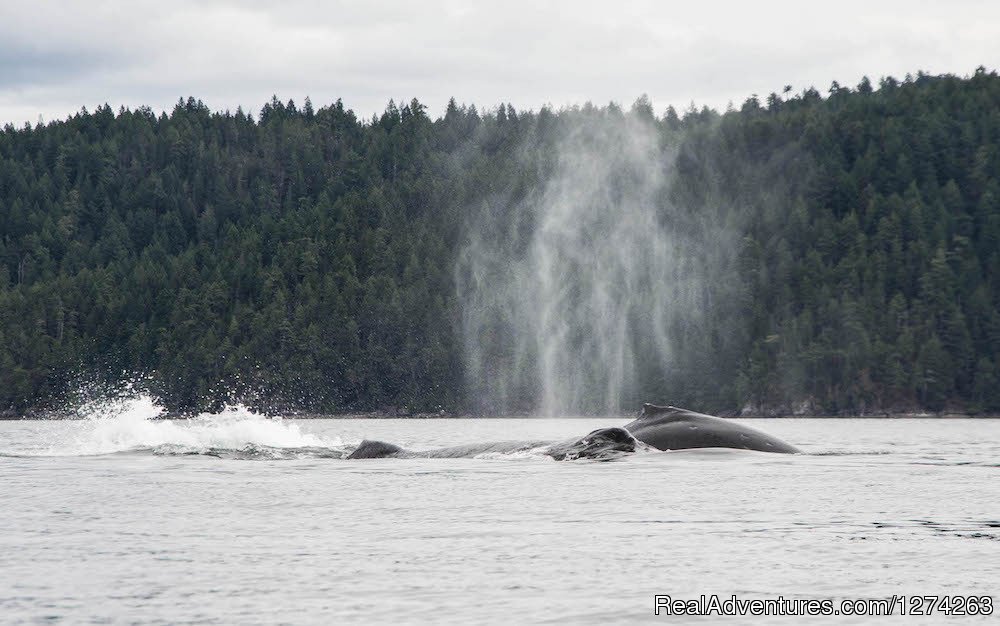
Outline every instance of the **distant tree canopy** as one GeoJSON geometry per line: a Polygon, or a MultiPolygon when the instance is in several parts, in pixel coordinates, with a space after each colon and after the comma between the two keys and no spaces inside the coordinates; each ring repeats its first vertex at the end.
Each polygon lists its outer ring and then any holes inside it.
{"type": "MultiPolygon", "coordinates": [[[[546,151],[526,155],[521,145],[544,145],[554,128],[580,120],[580,110],[524,112],[505,104],[485,113],[450,102],[444,117],[433,121],[417,100],[362,121],[340,102],[321,108],[274,99],[258,113],[214,113],[198,100],[180,101],[169,115],[103,107],[43,126],[5,127],[0,134],[0,409],[17,412],[56,404],[86,371],[112,378],[140,372],[170,408],[192,410],[235,399],[266,407],[327,411],[369,410],[387,407],[460,411],[469,409],[454,271],[468,209],[505,194],[529,193],[546,151]]],[[[701,348],[696,362],[682,363],[657,398],[714,411],[808,409],[818,413],[897,409],[1000,411],[1000,76],[981,69],[969,78],[924,75],[831,89],[748,99],[737,111],[672,110],[656,120],[648,101],[639,100],[629,114],[646,116],[676,148],[670,197],[693,212],[711,211],[739,232],[738,262],[730,279],[714,288],[724,301],[689,341],[701,348]]]]}

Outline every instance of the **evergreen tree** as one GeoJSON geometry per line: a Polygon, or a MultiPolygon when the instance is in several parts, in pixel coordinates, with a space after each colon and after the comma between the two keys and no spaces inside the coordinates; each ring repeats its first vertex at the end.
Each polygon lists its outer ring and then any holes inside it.
{"type": "MultiPolygon", "coordinates": [[[[670,226],[703,246],[684,255],[691,274],[703,278],[701,319],[668,330],[679,348],[669,372],[657,358],[639,358],[638,387],[651,396],[714,411],[735,411],[745,406],[778,411],[808,404],[822,411],[957,409],[1000,412],[1000,116],[1000,76],[982,69],[969,78],[922,75],[905,81],[863,79],[855,90],[835,83],[824,99],[816,89],[752,99],[722,114],[693,106],[680,116],[672,107],[659,119],[644,96],[627,111],[616,106],[518,112],[508,103],[484,113],[451,100],[442,118],[431,120],[422,102],[390,103],[381,115],[362,121],[339,101],[323,107],[272,98],[255,118],[243,111],[216,113],[194,98],[179,101],[170,113],[99,107],[44,126],[4,127],[0,135],[0,411],[12,413],[55,405],[83,373],[106,377],[145,373],[167,406],[191,411],[236,398],[274,409],[349,411],[391,407],[461,411],[479,407],[466,382],[461,308],[454,267],[471,215],[485,206],[499,235],[521,242],[536,225],[510,208],[537,190],[558,163],[558,138],[571,128],[631,117],[655,129],[674,155],[662,202],[678,208],[670,226]],[[708,236],[722,229],[739,245],[720,244],[708,236]]],[[[508,330],[498,323],[482,340],[495,365],[510,362],[508,330]]]]}

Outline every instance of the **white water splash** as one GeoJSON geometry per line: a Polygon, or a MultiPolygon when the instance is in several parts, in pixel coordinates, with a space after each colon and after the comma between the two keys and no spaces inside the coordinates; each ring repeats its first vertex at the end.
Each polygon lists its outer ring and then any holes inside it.
{"type": "Polygon", "coordinates": [[[42,453],[55,456],[77,456],[111,454],[119,452],[148,450],[168,446],[174,453],[182,452],[197,453],[213,449],[238,450],[250,446],[261,446],[274,448],[329,448],[343,445],[340,440],[326,440],[315,435],[302,432],[299,425],[258,414],[241,405],[229,407],[218,413],[204,413],[192,418],[180,420],[158,420],[165,410],[147,395],[141,395],[136,397],[112,400],[104,403],[96,402],[80,409],[85,419],[74,423],[73,433],[62,442],[56,442],[42,453]]]}

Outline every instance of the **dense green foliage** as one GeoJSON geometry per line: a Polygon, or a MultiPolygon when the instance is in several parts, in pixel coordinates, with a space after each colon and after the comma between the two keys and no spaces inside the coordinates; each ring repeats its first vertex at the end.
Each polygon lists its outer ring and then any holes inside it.
{"type": "MultiPolygon", "coordinates": [[[[1000,77],[981,69],[969,79],[921,76],[902,83],[886,78],[875,91],[866,78],[854,91],[833,85],[826,100],[813,91],[785,102],[773,94],[764,105],[751,98],[738,113],[724,116],[700,153],[713,155],[715,171],[725,173],[722,186],[735,206],[746,202],[740,286],[744,292],[739,313],[746,316],[747,343],[739,354],[738,399],[759,406],[790,406],[807,400],[818,412],[949,407],[996,411],[1000,406],[998,359],[1000,352],[1000,77]]],[[[704,173],[704,166],[695,164],[690,171],[704,173]]]]}
{"type": "MultiPolygon", "coordinates": [[[[523,145],[540,146],[529,159],[545,162],[547,138],[560,125],[579,123],[594,109],[524,113],[504,105],[485,114],[452,103],[443,117],[432,121],[417,100],[365,122],[338,103],[321,109],[272,100],[255,119],[243,113],[215,113],[191,98],[167,114],[102,108],[43,126],[5,129],[0,135],[0,408],[18,411],[53,403],[84,374],[113,378],[143,372],[166,405],[184,410],[234,398],[265,406],[331,411],[407,406],[410,410],[468,410],[454,267],[470,208],[528,193],[544,167],[526,169],[523,145]]],[[[738,111],[668,113],[654,122],[664,140],[677,146],[671,193],[673,202],[739,232],[728,279],[717,281],[705,323],[684,337],[692,363],[682,363],[656,398],[713,410],[810,408],[816,412],[928,408],[1000,410],[1000,76],[980,70],[970,78],[920,76],[850,89],[834,86],[825,98],[812,88],[795,97],[750,98],[738,111]]],[[[649,115],[641,101],[631,115],[649,115]]],[[[624,115],[612,105],[600,115],[624,115]]]]}

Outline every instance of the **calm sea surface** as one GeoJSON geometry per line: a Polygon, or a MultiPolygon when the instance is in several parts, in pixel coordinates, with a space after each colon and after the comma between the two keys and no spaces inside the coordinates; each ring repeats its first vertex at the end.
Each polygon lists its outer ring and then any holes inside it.
{"type": "Polygon", "coordinates": [[[496,440],[566,438],[629,419],[266,420],[239,409],[190,421],[147,421],[149,407],[136,406],[115,417],[71,422],[0,422],[0,622],[5,623],[409,623],[670,621],[652,616],[655,593],[686,599],[714,593],[745,598],[876,598],[895,594],[1000,595],[1000,420],[951,419],[745,420],[800,447],[806,454],[793,456],[742,451],[712,450],[639,454],[611,462],[559,462],[532,454],[481,458],[347,461],[339,458],[362,438],[379,438],[416,449],[496,440]]]}

